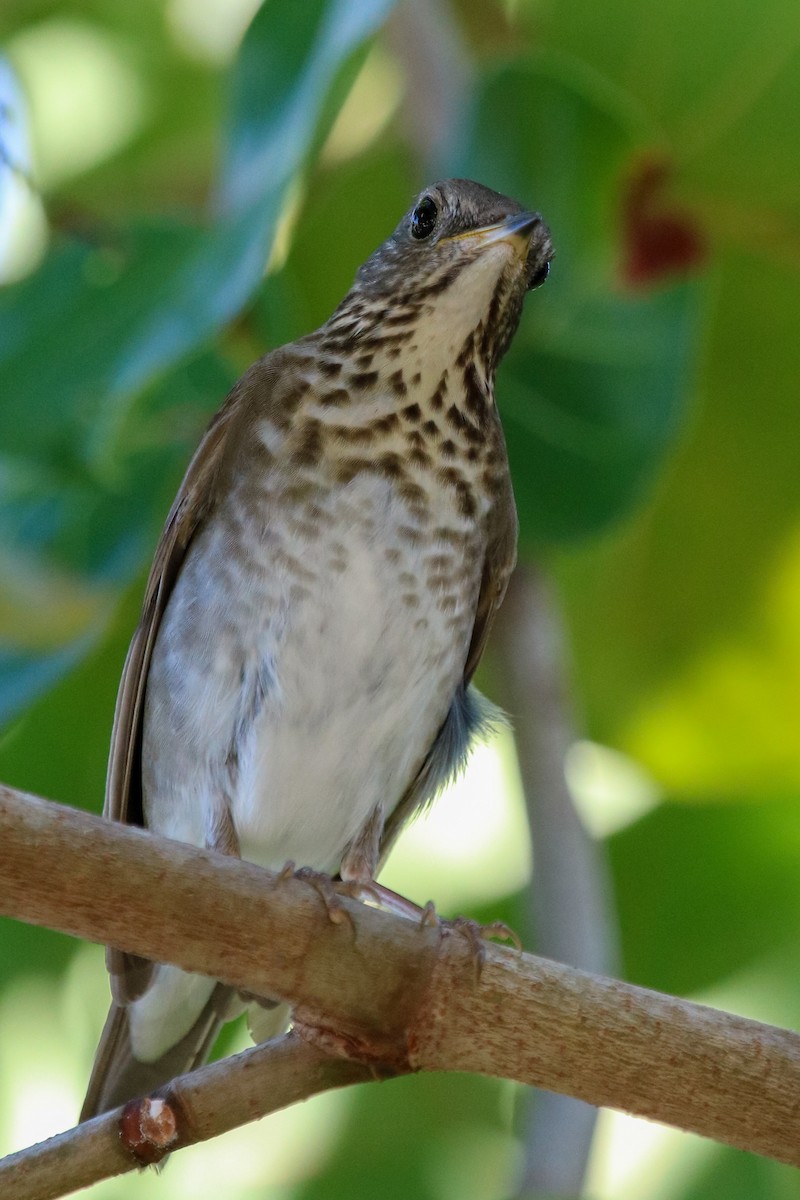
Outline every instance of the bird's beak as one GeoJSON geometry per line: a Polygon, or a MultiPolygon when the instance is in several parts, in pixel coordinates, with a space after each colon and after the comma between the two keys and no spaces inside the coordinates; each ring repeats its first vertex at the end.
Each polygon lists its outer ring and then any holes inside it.
{"type": "Polygon", "coordinates": [[[482,249],[498,243],[505,243],[511,246],[521,261],[526,262],[533,232],[541,223],[541,218],[538,214],[523,212],[509,217],[499,222],[455,235],[454,240],[463,240],[470,239],[482,249]]]}

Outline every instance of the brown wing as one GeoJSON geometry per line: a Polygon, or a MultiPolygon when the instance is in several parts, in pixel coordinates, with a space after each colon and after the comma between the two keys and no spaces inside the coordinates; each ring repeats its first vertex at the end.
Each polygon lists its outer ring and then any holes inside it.
{"type": "MultiPolygon", "coordinates": [[[[229,432],[243,392],[237,387],[213,419],[191,461],[169,514],[157,548],[146,586],[141,619],[133,636],[121,677],[112,730],[104,809],[105,818],[139,825],[143,824],[140,764],[143,702],[150,661],[164,611],[190,542],[213,504],[216,491],[215,486],[225,455],[229,432]]],[[[148,961],[109,947],[106,956],[116,1003],[129,1003],[146,991],[153,967],[148,961]]]]}
{"type": "Polygon", "coordinates": [[[505,595],[510,577],[516,562],[516,552],[518,524],[510,478],[506,474],[504,482],[506,486],[493,507],[487,549],[476,610],[474,627],[465,665],[464,678],[465,685],[470,682],[480,661],[497,611],[505,595]]]}
{"type": "Polygon", "coordinates": [[[105,800],[104,814],[107,818],[134,824],[142,824],[140,780],[134,766],[138,759],[143,698],[150,659],[165,608],[192,537],[206,515],[213,500],[215,479],[221,464],[230,415],[234,410],[235,393],[212,421],[191,461],[169,514],[157,547],[146,586],[141,618],[132,639],[120,682],[112,731],[105,800]]]}

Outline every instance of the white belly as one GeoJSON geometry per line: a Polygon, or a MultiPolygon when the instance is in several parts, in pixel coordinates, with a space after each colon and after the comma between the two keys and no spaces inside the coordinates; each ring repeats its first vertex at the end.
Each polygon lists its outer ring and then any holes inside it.
{"type": "MultiPolygon", "coordinates": [[[[328,504],[328,519],[312,537],[287,525],[278,532],[273,522],[261,565],[232,580],[208,567],[230,556],[229,535],[222,523],[207,529],[187,560],[164,619],[149,679],[143,760],[148,824],[167,835],[206,844],[222,788],[245,858],[276,869],[288,860],[331,872],[339,867],[343,850],[378,806],[390,813],[411,781],[443,721],[463,669],[478,583],[464,587],[461,559],[451,540],[416,543],[408,534],[411,516],[383,477],[362,474],[328,504]],[[235,741],[235,769],[225,773],[235,741]],[[442,569],[448,555],[453,570],[442,569]]],[[[434,526],[464,533],[464,524],[444,497],[434,526]]]]}
{"type": "Polygon", "coordinates": [[[234,821],[243,843],[244,854],[276,867],[289,858],[326,869],[338,868],[342,850],[377,806],[393,807],[411,779],[445,715],[447,700],[440,681],[430,678],[430,640],[414,628],[418,610],[404,607],[379,557],[363,546],[353,550],[348,571],[336,577],[314,601],[300,606],[275,661],[282,694],[275,703],[266,705],[255,727],[233,807],[234,821]]]}

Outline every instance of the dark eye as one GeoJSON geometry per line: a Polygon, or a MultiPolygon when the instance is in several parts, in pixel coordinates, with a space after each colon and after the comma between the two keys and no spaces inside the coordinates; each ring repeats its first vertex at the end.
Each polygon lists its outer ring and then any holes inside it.
{"type": "Polygon", "coordinates": [[[550,263],[546,262],[535,270],[530,279],[528,286],[528,290],[532,290],[541,286],[547,280],[550,270],[550,263]]]}
{"type": "Polygon", "coordinates": [[[431,197],[426,196],[419,203],[412,212],[410,224],[412,236],[417,240],[423,240],[431,235],[436,226],[438,211],[435,203],[431,197]]]}

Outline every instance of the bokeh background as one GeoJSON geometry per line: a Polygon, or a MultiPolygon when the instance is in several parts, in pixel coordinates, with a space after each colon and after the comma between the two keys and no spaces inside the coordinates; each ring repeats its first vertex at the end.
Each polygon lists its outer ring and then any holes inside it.
{"type": "MultiPolygon", "coordinates": [[[[446,174],[467,174],[542,209],[559,251],[549,284],[528,301],[523,325],[497,381],[520,509],[522,565],[481,680],[514,717],[521,756],[507,734],[479,753],[465,779],[405,835],[386,872],[387,883],[446,912],[509,919],[533,948],[768,1021],[798,1027],[800,949],[800,403],[800,171],[800,25],[795,0],[662,1],[620,0],[266,0],[2,0],[0,37],[0,780],[99,812],[116,684],[159,527],[202,427],[238,374],[259,354],[318,325],[346,292],[356,267],[388,233],[419,187],[446,174]]],[[[448,1076],[407,1079],[323,1097],[175,1157],[161,1178],[132,1176],[97,1186],[96,1197],[488,1200],[549,1194],[677,1200],[800,1196],[799,1173],[762,1159],[631,1119],[525,1094],[501,1081],[448,1076]]],[[[108,998],[100,949],[6,921],[0,923],[0,1152],[18,1148],[73,1124],[108,998]]]]}

